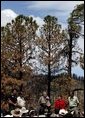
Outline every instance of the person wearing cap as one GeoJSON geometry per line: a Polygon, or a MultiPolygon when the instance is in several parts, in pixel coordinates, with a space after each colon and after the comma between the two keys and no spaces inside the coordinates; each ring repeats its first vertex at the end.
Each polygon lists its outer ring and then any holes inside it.
{"type": "Polygon", "coordinates": [[[57,114],[58,114],[60,109],[66,109],[67,105],[67,102],[63,99],[61,94],[59,94],[58,97],[58,99],[56,99],[54,105],[56,115],[57,114]]]}
{"type": "Polygon", "coordinates": [[[69,109],[70,111],[74,111],[75,112],[75,116],[78,117],[79,116],[78,113],[78,108],[79,102],[78,97],[74,95],[74,92],[71,92],[69,98],[68,96],[69,109]]]}

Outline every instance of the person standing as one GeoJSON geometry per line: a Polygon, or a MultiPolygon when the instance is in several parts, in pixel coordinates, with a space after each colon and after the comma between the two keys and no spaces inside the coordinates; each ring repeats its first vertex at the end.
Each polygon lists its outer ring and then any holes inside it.
{"type": "Polygon", "coordinates": [[[71,92],[70,96],[68,97],[69,109],[70,111],[74,111],[76,117],[79,117],[78,112],[78,108],[79,102],[78,97],[74,95],[74,92],[71,92]]]}
{"type": "Polygon", "coordinates": [[[42,96],[40,97],[38,102],[40,105],[39,113],[40,115],[44,114],[46,109],[48,109],[48,113],[49,112],[51,104],[48,96],[47,97],[47,93],[44,91],[42,96]]]}

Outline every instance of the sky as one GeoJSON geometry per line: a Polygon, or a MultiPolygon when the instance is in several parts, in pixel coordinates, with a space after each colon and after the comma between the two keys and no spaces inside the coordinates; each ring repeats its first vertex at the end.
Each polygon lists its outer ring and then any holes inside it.
{"type": "MultiPolygon", "coordinates": [[[[84,1],[1,1],[1,26],[2,26],[6,25],[7,22],[12,22],[10,21],[19,15],[22,14],[28,16],[32,16],[36,21],[40,27],[42,26],[44,22],[43,23],[43,18],[47,15],[51,15],[56,17],[58,18],[58,22],[61,24],[63,29],[65,29],[67,26],[67,19],[69,18],[70,14],[75,7],[75,6],[79,4],[84,3],[84,1]]],[[[84,76],[84,73],[82,69],[78,66],[74,68],[73,67],[72,72],[73,72],[80,76],[84,76]]],[[[80,47],[83,51],[84,53],[84,42],[83,38],[80,38],[78,41],[80,47]]]]}

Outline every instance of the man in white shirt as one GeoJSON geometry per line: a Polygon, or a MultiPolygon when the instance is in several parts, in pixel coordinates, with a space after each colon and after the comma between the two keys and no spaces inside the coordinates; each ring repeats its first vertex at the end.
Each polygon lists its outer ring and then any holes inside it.
{"type": "Polygon", "coordinates": [[[40,104],[40,108],[39,113],[41,115],[45,113],[45,109],[48,109],[48,111],[51,105],[49,98],[47,95],[48,94],[44,91],[42,96],[40,98],[38,102],[40,104]]]}
{"type": "Polygon", "coordinates": [[[74,92],[72,92],[70,96],[68,98],[69,105],[69,109],[70,111],[74,111],[77,118],[78,116],[78,108],[79,102],[78,97],[74,95],[74,92]]]}

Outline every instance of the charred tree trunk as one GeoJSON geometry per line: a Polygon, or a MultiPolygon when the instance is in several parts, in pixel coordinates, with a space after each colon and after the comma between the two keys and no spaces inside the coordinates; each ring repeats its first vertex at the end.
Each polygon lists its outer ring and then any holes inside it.
{"type": "Polygon", "coordinates": [[[22,79],[22,45],[21,38],[19,42],[20,50],[20,61],[19,59],[20,66],[19,79],[22,79]]]}
{"type": "Polygon", "coordinates": [[[48,54],[48,95],[50,98],[51,85],[51,74],[50,61],[50,55],[51,51],[50,47],[51,49],[50,38],[50,30],[49,33],[48,46],[49,51],[48,54]]]}
{"type": "Polygon", "coordinates": [[[69,36],[70,37],[69,44],[69,49],[68,62],[68,73],[69,77],[71,77],[72,67],[72,33],[70,31],[69,36]]]}
{"type": "Polygon", "coordinates": [[[51,73],[50,68],[50,64],[48,64],[48,96],[50,97],[51,85],[51,73]]]}

